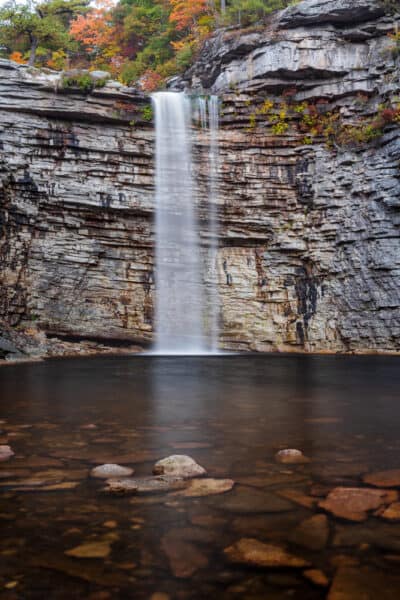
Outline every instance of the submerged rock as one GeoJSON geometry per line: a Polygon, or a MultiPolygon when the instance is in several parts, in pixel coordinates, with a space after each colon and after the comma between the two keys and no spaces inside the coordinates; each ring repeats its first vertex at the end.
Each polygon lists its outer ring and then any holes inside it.
{"type": "Polygon", "coordinates": [[[316,499],[303,493],[302,491],[294,488],[286,488],[288,489],[279,490],[278,495],[283,498],[287,499],[306,508],[313,508],[316,502],[316,499]]]}
{"type": "Polygon", "coordinates": [[[192,478],[206,475],[206,470],[190,457],[185,455],[172,455],[157,462],[154,467],[153,470],[154,475],[165,475],[186,478],[192,478]]]}
{"type": "Polygon", "coordinates": [[[294,449],[285,449],[276,453],[275,458],[277,462],[284,464],[304,464],[310,462],[310,459],[304,456],[304,455],[300,450],[294,449]]]}
{"type": "Polygon", "coordinates": [[[187,497],[197,497],[221,494],[228,492],[234,487],[235,483],[232,479],[220,479],[204,478],[202,479],[198,479],[191,481],[189,485],[181,494],[187,497]]]}
{"type": "Polygon", "coordinates": [[[391,504],[381,515],[381,517],[389,521],[399,521],[400,519],[400,502],[398,502],[391,504]]]}
{"type": "Polygon", "coordinates": [[[387,492],[383,490],[364,488],[347,488],[339,487],[334,489],[330,492],[325,500],[320,502],[319,506],[334,515],[352,521],[365,521],[368,517],[368,512],[379,508],[387,502],[387,492]]]}
{"type": "Polygon", "coordinates": [[[277,568],[278,567],[287,568],[285,567],[300,568],[310,566],[308,562],[302,558],[288,553],[281,547],[276,545],[263,543],[256,539],[250,538],[243,538],[224,550],[224,553],[231,562],[252,566],[277,568]]]}
{"type": "Polygon", "coordinates": [[[316,514],[310,518],[306,519],[299,524],[293,532],[290,538],[290,540],[296,544],[315,551],[322,550],[327,544],[329,536],[329,524],[326,515],[322,514],[316,514]]]}
{"type": "Polygon", "coordinates": [[[397,600],[399,596],[400,582],[400,577],[396,575],[370,567],[359,567],[357,568],[346,567],[339,568],[333,582],[332,586],[328,595],[327,600],[377,600],[397,600]]]}
{"type": "Polygon", "coordinates": [[[368,484],[378,487],[386,488],[395,487],[400,487],[400,469],[395,469],[393,470],[389,470],[371,473],[364,476],[363,481],[368,484]]]}
{"type": "Polygon", "coordinates": [[[117,495],[141,494],[152,493],[165,493],[174,490],[178,490],[183,488],[187,485],[181,478],[169,476],[156,476],[152,477],[134,478],[112,479],[106,481],[107,487],[103,489],[105,492],[117,495]]]}
{"type": "Polygon", "coordinates": [[[128,477],[134,473],[133,469],[128,467],[124,467],[117,464],[104,464],[96,467],[91,470],[91,476],[95,478],[106,479],[128,477]]]}
{"type": "Polygon", "coordinates": [[[329,586],[329,580],[325,574],[321,570],[317,569],[309,569],[304,571],[303,575],[314,584],[318,586],[325,587],[329,586]]]}
{"type": "Polygon", "coordinates": [[[182,578],[189,578],[200,569],[208,566],[208,558],[192,543],[168,534],[162,538],[161,546],[167,557],[172,571],[175,577],[182,578]]]}
{"type": "Polygon", "coordinates": [[[80,545],[65,552],[66,555],[77,558],[105,558],[109,556],[111,548],[111,543],[107,541],[94,541],[92,542],[87,542],[80,545]]]}
{"type": "Polygon", "coordinates": [[[8,460],[15,454],[9,445],[0,445],[0,462],[3,462],[8,460]]]}

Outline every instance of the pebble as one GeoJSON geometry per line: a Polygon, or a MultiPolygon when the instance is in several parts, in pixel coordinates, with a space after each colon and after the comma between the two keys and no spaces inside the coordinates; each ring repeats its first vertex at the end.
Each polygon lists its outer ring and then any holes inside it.
{"type": "Polygon", "coordinates": [[[0,445],[0,462],[3,462],[9,460],[15,454],[9,445],[0,445]]]}
{"type": "Polygon", "coordinates": [[[276,461],[283,464],[302,464],[309,463],[310,459],[305,456],[300,450],[294,449],[285,449],[276,453],[275,458],[276,461]]]}
{"type": "Polygon", "coordinates": [[[90,475],[95,478],[105,479],[129,477],[135,472],[132,468],[121,466],[117,464],[104,464],[96,467],[92,469],[90,475]]]}
{"type": "Polygon", "coordinates": [[[185,455],[172,455],[159,461],[154,465],[153,472],[154,475],[166,475],[184,478],[192,478],[206,475],[206,470],[190,457],[185,455]]]}

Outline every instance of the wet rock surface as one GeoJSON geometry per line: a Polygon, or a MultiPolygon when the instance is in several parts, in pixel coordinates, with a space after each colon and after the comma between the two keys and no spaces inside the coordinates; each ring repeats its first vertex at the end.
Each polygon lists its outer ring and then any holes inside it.
{"type": "Polygon", "coordinates": [[[223,551],[230,561],[252,566],[276,568],[299,568],[309,566],[309,563],[303,559],[288,553],[281,547],[274,545],[263,543],[255,539],[247,538],[243,538],[223,551]]]}
{"type": "Polygon", "coordinates": [[[198,497],[222,494],[231,491],[235,483],[232,479],[216,479],[205,478],[191,481],[189,485],[182,493],[185,497],[198,497]]]}
{"type": "Polygon", "coordinates": [[[94,468],[91,471],[91,476],[95,478],[105,479],[118,478],[128,477],[132,475],[134,471],[132,468],[126,467],[121,466],[116,464],[104,464],[94,468]]]}
{"type": "Polygon", "coordinates": [[[400,469],[391,470],[371,473],[368,474],[363,477],[363,481],[366,483],[374,486],[383,488],[400,487],[400,469]]]}
{"type": "Polygon", "coordinates": [[[326,547],[329,537],[329,527],[328,518],[322,514],[317,514],[301,522],[296,528],[291,536],[291,541],[296,544],[315,551],[322,550],[326,547]]]}
{"type": "Polygon", "coordinates": [[[388,503],[388,495],[384,490],[380,490],[364,488],[336,488],[328,494],[327,498],[319,503],[319,507],[324,509],[332,513],[336,516],[353,521],[365,521],[368,517],[368,512],[375,510],[388,503]]]}
{"type": "Polygon", "coordinates": [[[165,493],[173,490],[177,490],[185,487],[185,483],[183,479],[172,476],[157,476],[153,477],[134,478],[116,479],[110,479],[106,481],[107,485],[104,491],[111,494],[120,495],[138,494],[159,493],[165,493]]]}
{"type": "Polygon", "coordinates": [[[9,445],[0,445],[0,462],[4,462],[9,460],[13,455],[14,457],[14,453],[13,451],[9,445]]]}
{"type": "Polygon", "coordinates": [[[276,461],[283,464],[304,464],[309,462],[309,459],[303,455],[302,451],[295,449],[284,449],[276,453],[275,458],[276,461]]]}
{"type": "Polygon", "coordinates": [[[385,600],[395,600],[398,593],[400,582],[400,578],[389,574],[384,571],[372,568],[363,568],[359,569],[351,568],[341,568],[338,572],[334,579],[331,589],[328,595],[328,600],[372,600],[379,597],[385,600]]]}
{"type": "Polygon", "coordinates": [[[206,470],[201,466],[197,464],[195,460],[188,456],[184,455],[173,455],[160,460],[154,465],[153,472],[156,475],[162,475],[185,478],[199,477],[206,474],[206,470]]]}

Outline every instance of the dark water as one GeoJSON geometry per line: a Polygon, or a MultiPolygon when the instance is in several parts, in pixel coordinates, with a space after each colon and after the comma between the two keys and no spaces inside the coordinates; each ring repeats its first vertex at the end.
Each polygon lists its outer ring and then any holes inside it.
{"type": "Polygon", "coordinates": [[[373,512],[360,524],[327,513],[317,505],[335,486],[366,487],[361,478],[367,472],[400,468],[400,364],[397,358],[370,357],[236,356],[202,358],[134,357],[59,360],[0,368],[0,444],[10,444],[17,455],[0,466],[0,597],[28,599],[115,598],[154,599],[306,599],[353,600],[375,598],[399,598],[400,544],[400,522],[389,522],[373,512]],[[93,465],[116,461],[134,467],[136,476],[150,475],[154,461],[172,454],[188,454],[206,468],[210,477],[233,479],[237,483],[231,493],[188,499],[176,492],[116,498],[101,491],[103,483],[87,476],[93,465]],[[230,562],[224,550],[244,537],[279,545],[324,573],[329,583],[324,587],[310,581],[302,568],[259,568],[230,562]],[[309,539],[307,520],[316,513],[328,515],[329,536],[315,548],[309,539]],[[86,542],[95,542],[111,551],[104,558],[75,558],[64,553],[86,542]],[[311,461],[301,465],[281,465],[274,460],[275,453],[282,448],[300,448],[311,461]],[[328,588],[340,570],[346,595],[337,595],[338,587],[328,588]],[[281,497],[289,492],[302,498],[305,505],[281,497]],[[355,571],[363,574],[360,582],[348,583],[355,571]],[[59,483],[75,482],[73,489],[57,489],[59,483]]]}

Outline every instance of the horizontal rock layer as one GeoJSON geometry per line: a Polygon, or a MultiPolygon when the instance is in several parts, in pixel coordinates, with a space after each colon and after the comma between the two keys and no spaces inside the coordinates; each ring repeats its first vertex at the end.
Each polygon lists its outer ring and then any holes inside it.
{"type": "MultiPolygon", "coordinates": [[[[221,303],[221,345],[229,349],[263,351],[362,352],[398,352],[400,348],[400,170],[400,129],[389,125],[381,137],[365,147],[328,149],[319,137],[306,146],[293,116],[288,131],[276,136],[264,115],[254,111],[268,98],[279,104],[288,88],[294,88],[296,102],[322,99],[348,123],[375,113],[379,104],[400,95],[399,60],[391,51],[389,34],[397,17],[384,14],[381,3],[338,0],[307,0],[274,16],[262,30],[218,32],[206,45],[196,65],[174,85],[209,88],[222,95],[218,213],[220,221],[219,288],[221,303]],[[340,26],[349,15],[350,5],[354,8],[351,26],[340,26]]],[[[59,75],[39,73],[6,61],[0,61],[0,257],[1,263],[0,316],[6,324],[72,340],[86,339],[111,344],[152,342],[153,330],[154,269],[154,135],[142,109],[149,101],[136,91],[111,82],[89,94],[59,88],[59,75]]],[[[195,147],[200,208],[204,208],[207,196],[207,140],[199,133],[195,147]]]]}

